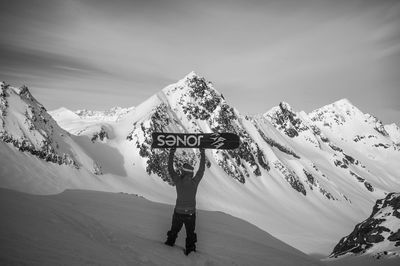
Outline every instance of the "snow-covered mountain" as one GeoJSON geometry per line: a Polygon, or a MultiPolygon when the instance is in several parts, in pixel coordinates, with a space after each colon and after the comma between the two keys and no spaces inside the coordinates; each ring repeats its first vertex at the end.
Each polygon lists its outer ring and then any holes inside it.
{"type": "MultiPolygon", "coordinates": [[[[88,187],[93,188],[97,185],[105,182],[99,182],[95,175],[102,174],[101,167],[89,149],[84,149],[92,143],[88,137],[78,137],[61,128],[47,111],[32,95],[26,86],[15,88],[8,85],[3,82],[0,88],[0,154],[1,161],[0,174],[2,187],[8,187],[22,191],[27,191],[33,193],[46,194],[64,190],[68,187],[88,187]]],[[[99,185],[99,189],[105,190],[108,186],[99,185]]],[[[106,152],[110,148],[103,148],[106,152]]]]}
{"type": "Polygon", "coordinates": [[[400,193],[390,193],[383,199],[377,200],[377,201],[370,216],[362,222],[356,225],[353,231],[347,236],[341,239],[339,243],[335,247],[330,257],[335,258],[347,255],[371,255],[377,258],[386,257],[392,258],[395,257],[400,258],[400,193]]]}
{"type": "Polygon", "coordinates": [[[109,124],[112,124],[118,121],[131,112],[134,112],[135,107],[125,108],[118,107],[114,107],[108,110],[102,111],[93,111],[84,109],[82,110],[72,111],[62,106],[61,108],[48,112],[60,126],[72,134],[79,135],[92,135],[99,134],[103,135],[98,139],[103,139],[107,134],[108,136],[107,128],[110,128],[109,124]]]}
{"type": "Polygon", "coordinates": [[[117,121],[127,114],[135,109],[134,107],[126,108],[118,107],[114,107],[110,109],[103,111],[93,111],[85,109],[75,111],[76,114],[81,118],[87,120],[109,121],[117,121]]]}
{"type": "Polygon", "coordinates": [[[93,165],[92,159],[81,149],[80,145],[75,142],[73,136],[69,133],[61,128],[47,112],[47,111],[32,95],[26,86],[19,88],[14,88],[7,85],[4,82],[0,84],[0,117],[1,121],[0,128],[0,138],[4,143],[8,143],[12,145],[20,151],[29,153],[34,156],[51,163],[71,165],[78,170],[80,167],[89,168],[93,165]]]}
{"type": "MultiPolygon", "coordinates": [[[[150,200],[174,204],[175,193],[166,170],[168,150],[150,149],[151,133],[155,131],[174,132],[234,132],[240,136],[242,145],[238,150],[206,150],[207,170],[198,191],[197,200],[199,209],[223,211],[252,223],[283,241],[307,253],[330,254],[341,237],[351,231],[355,224],[367,217],[376,200],[385,197],[388,193],[400,191],[400,171],[397,166],[400,159],[400,151],[395,139],[398,128],[387,131],[381,122],[369,115],[364,114],[347,100],[342,100],[314,111],[309,114],[294,111],[287,103],[281,103],[266,113],[250,117],[243,115],[228,102],[214,87],[210,82],[192,72],[181,80],[167,87],[115,121],[87,121],[73,112],[64,109],[51,113],[60,126],[72,133],[71,137],[81,150],[75,154],[87,154],[97,166],[97,175],[93,174],[93,165],[76,169],[70,167],[59,170],[40,160],[35,160],[29,155],[12,148],[10,144],[0,143],[1,162],[0,174],[10,176],[1,180],[0,186],[34,193],[57,193],[67,188],[80,188],[110,191],[121,191],[143,195],[150,200]],[[25,165],[41,170],[41,175],[33,173],[25,165]],[[39,181],[41,190],[36,186],[39,181]]],[[[198,161],[198,151],[189,149],[177,150],[176,169],[186,160],[194,164],[198,161]]]]}

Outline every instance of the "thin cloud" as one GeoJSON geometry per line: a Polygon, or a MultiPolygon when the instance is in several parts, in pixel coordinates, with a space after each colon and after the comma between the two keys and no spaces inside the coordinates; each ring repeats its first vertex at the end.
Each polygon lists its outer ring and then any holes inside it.
{"type": "Polygon", "coordinates": [[[10,83],[23,83],[34,88],[38,97],[50,110],[61,104],[72,109],[87,108],[104,109],[113,105],[133,106],[140,103],[165,86],[179,79],[193,70],[211,80],[227,99],[243,113],[261,113],[283,101],[289,102],[295,109],[309,111],[338,99],[346,97],[361,108],[389,122],[394,120],[385,110],[400,98],[399,75],[400,9],[398,1],[349,0],[345,1],[284,0],[278,1],[227,1],[223,0],[207,1],[164,1],[158,0],[136,1],[121,0],[113,1],[70,0],[60,1],[16,1],[1,1],[0,8],[0,27],[2,34],[0,41],[0,76],[10,83]],[[69,97],[71,90],[77,95],[93,95],[96,100],[86,106],[85,97],[69,97]],[[54,101],[49,100],[49,88],[57,92],[54,101]]]}

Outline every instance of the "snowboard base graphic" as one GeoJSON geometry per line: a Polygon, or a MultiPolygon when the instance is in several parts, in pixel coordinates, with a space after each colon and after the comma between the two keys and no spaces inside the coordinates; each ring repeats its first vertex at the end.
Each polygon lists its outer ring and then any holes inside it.
{"type": "Polygon", "coordinates": [[[238,148],[240,144],[240,140],[239,136],[233,133],[170,133],[156,132],[152,134],[152,139],[153,141],[151,147],[154,148],[193,148],[216,149],[234,149],[238,148]]]}

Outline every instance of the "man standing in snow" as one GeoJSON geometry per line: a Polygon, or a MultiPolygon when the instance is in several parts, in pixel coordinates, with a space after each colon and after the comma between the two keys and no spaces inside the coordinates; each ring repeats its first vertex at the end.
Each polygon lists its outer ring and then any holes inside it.
{"type": "Polygon", "coordinates": [[[181,175],[179,175],[174,171],[173,162],[174,156],[176,149],[172,148],[169,155],[168,166],[168,171],[176,187],[177,197],[176,203],[172,220],[172,225],[170,230],[167,234],[168,238],[165,244],[173,247],[178,234],[184,224],[185,224],[186,234],[186,245],[185,254],[187,255],[191,252],[196,250],[195,244],[197,241],[197,236],[195,232],[196,208],[196,195],[198,186],[203,176],[205,169],[205,149],[200,149],[201,156],[199,169],[194,177],[194,168],[188,163],[183,164],[183,170],[181,175]]]}

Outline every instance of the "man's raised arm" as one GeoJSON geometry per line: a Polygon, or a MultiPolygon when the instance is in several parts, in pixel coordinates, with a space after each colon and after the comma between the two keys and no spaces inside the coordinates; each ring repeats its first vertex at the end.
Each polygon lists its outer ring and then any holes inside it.
{"type": "Polygon", "coordinates": [[[199,169],[198,170],[194,178],[194,181],[197,183],[199,183],[201,180],[204,174],[205,168],[205,149],[203,148],[201,148],[200,151],[201,156],[199,169]]]}
{"type": "Polygon", "coordinates": [[[171,148],[168,161],[168,170],[169,174],[171,177],[173,182],[176,183],[178,176],[174,169],[173,164],[174,155],[176,150],[175,148],[171,148]]]}

